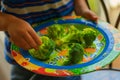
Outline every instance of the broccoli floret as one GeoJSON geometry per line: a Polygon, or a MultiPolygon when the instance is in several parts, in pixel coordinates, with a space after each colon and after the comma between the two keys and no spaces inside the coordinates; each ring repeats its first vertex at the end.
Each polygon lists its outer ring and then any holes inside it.
{"type": "Polygon", "coordinates": [[[57,24],[54,25],[50,27],[48,27],[48,37],[54,40],[56,44],[57,47],[59,47],[64,44],[66,43],[73,42],[77,42],[82,43],[83,42],[82,39],[82,35],[81,37],[82,34],[83,33],[74,26],[73,25],[69,27],[67,27],[57,24]]]}
{"type": "Polygon", "coordinates": [[[82,45],[78,43],[72,43],[70,46],[71,50],[71,54],[70,52],[71,58],[71,64],[76,64],[80,62],[81,61],[82,61],[84,53],[84,49],[82,45]]]}
{"type": "Polygon", "coordinates": [[[72,33],[70,33],[72,36],[70,40],[71,43],[78,43],[82,44],[84,41],[82,37],[83,37],[82,32],[83,31],[78,30],[75,26],[71,26],[69,31],[72,33]]]}
{"type": "Polygon", "coordinates": [[[85,47],[88,47],[92,45],[94,40],[96,39],[97,35],[97,33],[94,29],[90,28],[85,28],[84,30],[83,28],[82,35],[83,33],[83,38],[85,43],[85,47]]]}
{"type": "Polygon", "coordinates": [[[29,50],[30,55],[34,57],[35,58],[42,60],[46,60],[49,59],[50,54],[52,53],[55,47],[55,45],[54,41],[50,39],[46,36],[41,36],[40,39],[42,40],[42,44],[40,45],[38,50],[32,49],[29,50]]]}
{"type": "Polygon", "coordinates": [[[64,32],[67,34],[61,38],[60,38],[57,40],[55,40],[56,44],[58,47],[66,43],[78,42],[82,42],[82,36],[80,35],[82,35],[81,31],[76,28],[76,27],[72,25],[72,26],[69,27],[67,32],[64,32]]]}
{"type": "Polygon", "coordinates": [[[54,24],[56,25],[51,25],[53,26],[48,27],[48,37],[54,40],[57,40],[61,38],[65,35],[65,30],[63,26],[58,24],[54,24]]]}
{"type": "Polygon", "coordinates": [[[78,43],[68,43],[70,44],[65,44],[61,46],[61,50],[67,50],[67,55],[66,53],[67,58],[67,62],[66,63],[65,61],[66,65],[70,65],[80,63],[78,62],[82,61],[84,52],[84,49],[82,45],[78,43]]]}

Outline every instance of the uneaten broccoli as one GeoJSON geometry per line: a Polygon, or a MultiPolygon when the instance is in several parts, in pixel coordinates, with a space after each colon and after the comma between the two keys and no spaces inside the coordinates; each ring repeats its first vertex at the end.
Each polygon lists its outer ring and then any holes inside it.
{"type": "Polygon", "coordinates": [[[90,28],[85,28],[85,30],[84,28],[82,32],[83,36],[83,39],[85,43],[85,47],[88,47],[92,45],[94,40],[96,39],[97,35],[97,33],[94,29],[90,28]]]}
{"type": "Polygon", "coordinates": [[[41,60],[45,60],[49,59],[50,54],[52,53],[55,47],[55,45],[54,41],[50,39],[46,36],[41,36],[40,39],[42,40],[42,44],[40,45],[38,50],[32,49],[28,50],[31,56],[33,56],[33,57],[41,60]]]}
{"type": "Polygon", "coordinates": [[[96,36],[97,32],[94,29],[90,28],[86,28],[82,30],[84,31],[77,29],[74,25],[68,26],[70,27],[65,27],[61,25],[57,24],[56,24],[52,26],[47,28],[48,34],[46,36],[42,36],[40,37],[42,41],[42,44],[40,45],[38,50],[32,49],[29,50],[30,55],[36,58],[41,60],[45,60],[49,59],[50,56],[53,51],[57,49],[60,50],[60,53],[57,54],[65,53],[64,58],[63,62],[60,62],[58,61],[60,65],[69,65],[76,64],[82,61],[84,53],[84,48],[88,47],[92,45],[94,40],[95,40],[97,35],[96,36]],[[65,51],[67,52],[64,53],[64,51],[65,51]]]}
{"type": "Polygon", "coordinates": [[[77,29],[75,26],[70,26],[69,31],[72,36],[71,35],[70,43],[76,43],[83,44],[84,43],[82,31],[77,29]]]}
{"type": "Polygon", "coordinates": [[[82,61],[84,53],[84,49],[82,45],[78,43],[72,43],[70,46],[71,50],[71,54],[69,55],[73,56],[71,58],[71,64],[76,64],[80,62],[81,61],[82,61]]]}
{"type": "Polygon", "coordinates": [[[67,55],[66,53],[67,61],[66,60],[65,65],[70,65],[80,63],[78,62],[82,61],[84,53],[84,49],[82,45],[78,43],[68,43],[70,44],[65,44],[61,46],[61,50],[67,50],[67,55]]]}
{"type": "Polygon", "coordinates": [[[57,40],[61,38],[65,35],[65,30],[63,26],[59,24],[54,24],[56,25],[53,25],[49,27],[48,28],[47,33],[48,31],[48,37],[54,40],[57,40]]]}
{"type": "Polygon", "coordinates": [[[68,43],[77,42],[82,42],[82,36],[80,35],[82,35],[81,31],[76,28],[76,27],[72,25],[73,26],[71,26],[66,30],[68,31],[63,33],[66,34],[60,38],[55,40],[56,45],[59,47],[64,44],[68,43]]]}

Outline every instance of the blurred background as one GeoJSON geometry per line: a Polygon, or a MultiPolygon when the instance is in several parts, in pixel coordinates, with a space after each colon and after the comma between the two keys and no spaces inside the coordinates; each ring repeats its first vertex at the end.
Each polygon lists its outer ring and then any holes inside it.
{"type": "MultiPolygon", "coordinates": [[[[0,32],[0,80],[10,80],[10,71],[11,65],[6,62],[4,58],[4,52],[3,54],[4,50],[4,34],[1,30],[0,32]]],[[[114,26],[113,27],[115,26],[117,18],[120,13],[120,0],[102,0],[104,1],[107,8],[108,14],[109,12],[108,16],[110,19],[110,24],[114,26]]],[[[100,18],[101,19],[107,22],[106,18],[106,14],[105,16],[104,11],[100,2],[100,0],[88,0],[89,5],[90,7],[100,18]]],[[[113,61],[113,68],[120,69],[120,57],[119,57],[113,61]]],[[[120,31],[120,25],[119,23],[118,28],[120,31]]],[[[108,79],[103,79],[106,80],[110,80],[108,79]]]]}

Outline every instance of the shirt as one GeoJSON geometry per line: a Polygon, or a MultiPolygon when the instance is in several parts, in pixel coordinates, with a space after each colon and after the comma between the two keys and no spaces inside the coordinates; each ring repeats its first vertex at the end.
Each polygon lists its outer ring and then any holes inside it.
{"type": "Polygon", "coordinates": [[[55,17],[59,17],[64,16],[70,14],[73,10],[73,0],[3,0],[2,3],[2,12],[3,12],[14,15],[18,17],[23,19],[32,24],[33,23],[39,22],[42,21],[55,17]]]}
{"type": "MultiPolygon", "coordinates": [[[[31,24],[44,21],[49,19],[52,18],[64,16],[69,14],[73,11],[74,7],[73,8],[74,3],[73,5],[73,0],[0,0],[2,1],[1,4],[2,8],[1,9],[3,13],[11,14],[15,16],[23,19],[31,24]]],[[[13,64],[15,63],[16,64],[14,60],[11,55],[10,50],[10,46],[11,44],[8,38],[6,36],[5,41],[5,52],[4,50],[6,60],[10,63],[13,64]]]]}

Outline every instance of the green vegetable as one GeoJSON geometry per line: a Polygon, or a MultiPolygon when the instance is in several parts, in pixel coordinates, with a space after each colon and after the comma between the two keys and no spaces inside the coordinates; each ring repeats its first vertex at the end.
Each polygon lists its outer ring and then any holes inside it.
{"type": "Polygon", "coordinates": [[[70,26],[69,30],[69,34],[71,34],[70,44],[71,43],[78,43],[83,44],[84,43],[82,31],[78,30],[75,26],[70,26]]]}
{"type": "Polygon", "coordinates": [[[58,24],[54,24],[56,25],[51,25],[53,26],[48,27],[48,37],[54,40],[57,40],[61,38],[65,35],[65,30],[63,26],[58,24]]]}
{"type": "Polygon", "coordinates": [[[71,51],[71,64],[76,64],[81,61],[82,61],[84,53],[84,49],[83,46],[78,43],[73,43],[70,45],[71,51]]]}
{"type": "Polygon", "coordinates": [[[46,36],[42,36],[40,37],[42,41],[42,44],[40,45],[38,50],[32,49],[29,50],[29,52],[33,57],[38,59],[41,60],[47,60],[47,62],[52,61],[50,62],[55,61],[56,61],[55,63],[59,65],[71,65],[80,63],[83,59],[83,56],[85,52],[84,53],[84,48],[93,46],[93,41],[96,39],[97,33],[94,29],[90,28],[86,28],[82,30],[80,30],[73,25],[69,26],[65,26],[57,24],[56,24],[52,26],[47,28],[47,30],[48,34],[46,36]],[[51,54],[54,50],[55,54],[56,55],[51,54]],[[50,57],[52,58],[49,58],[50,57]]]}
{"type": "Polygon", "coordinates": [[[97,33],[94,29],[90,28],[85,28],[84,30],[83,28],[82,35],[83,33],[83,38],[85,43],[85,47],[88,47],[92,45],[94,40],[96,39],[97,33]]]}
{"type": "Polygon", "coordinates": [[[42,40],[42,44],[40,45],[38,50],[32,49],[29,50],[29,52],[31,55],[32,56],[35,58],[42,60],[46,60],[49,59],[50,54],[52,53],[55,47],[55,45],[54,41],[50,39],[46,36],[41,36],[40,39],[42,40]]]}
{"type": "Polygon", "coordinates": [[[56,46],[59,47],[64,44],[68,43],[77,42],[82,42],[82,36],[80,35],[82,35],[81,31],[76,28],[76,27],[72,25],[73,26],[71,26],[67,28],[66,27],[66,32],[65,30],[60,32],[60,34],[62,34],[62,36],[61,36],[57,39],[55,39],[56,46]]]}
{"type": "Polygon", "coordinates": [[[67,55],[68,61],[67,63],[66,61],[66,65],[76,64],[80,62],[81,60],[82,62],[84,51],[84,49],[82,45],[78,43],[71,43],[69,44],[63,44],[65,45],[61,46],[61,50],[67,50],[68,51],[66,55],[67,55]]]}

